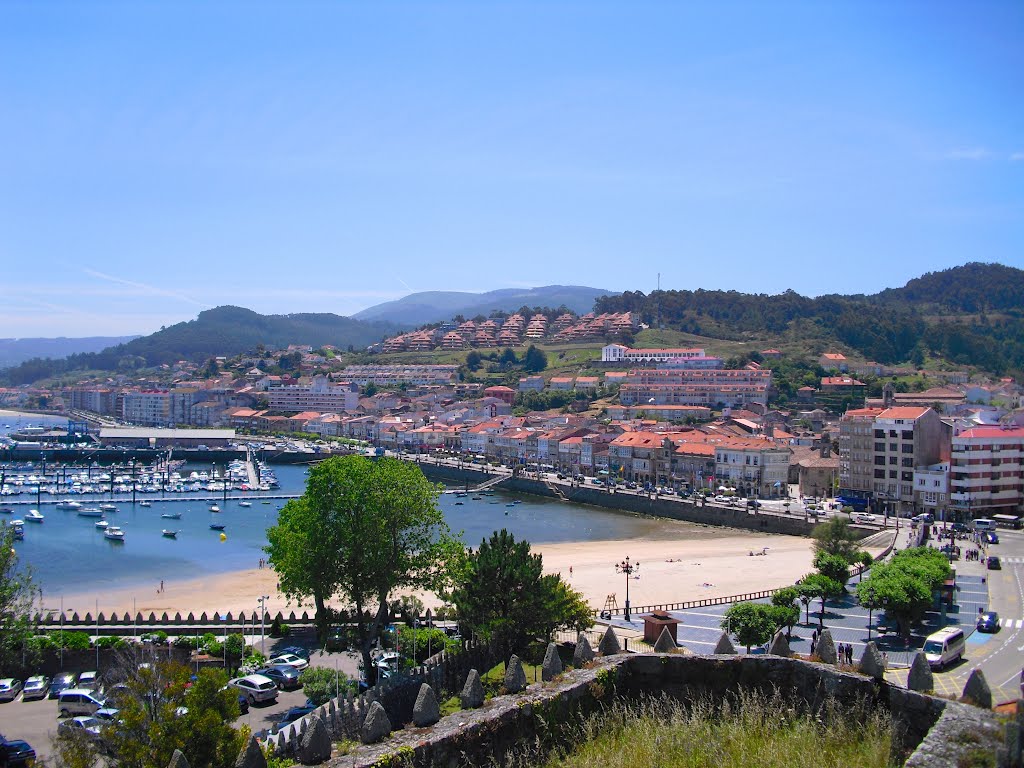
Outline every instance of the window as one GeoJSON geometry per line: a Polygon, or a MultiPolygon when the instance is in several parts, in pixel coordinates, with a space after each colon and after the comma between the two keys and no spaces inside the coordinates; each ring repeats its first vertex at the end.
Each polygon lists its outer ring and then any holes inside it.
{"type": "Polygon", "coordinates": [[[901,466],[908,468],[913,468],[913,458],[903,458],[901,462],[901,466]]]}
{"type": "Polygon", "coordinates": [[[874,437],[879,438],[884,438],[885,436],[885,431],[880,429],[875,429],[874,432],[874,437]]]}
{"type": "Polygon", "coordinates": [[[902,447],[902,453],[908,453],[912,454],[914,451],[914,446],[911,444],[904,444],[902,447]]]}
{"type": "Polygon", "coordinates": [[[885,479],[885,469],[874,469],[874,477],[877,479],[885,479]]]}
{"type": "Polygon", "coordinates": [[[912,482],[913,478],[913,472],[902,472],[901,475],[901,480],[907,482],[912,482]]]}
{"type": "Polygon", "coordinates": [[[902,439],[907,440],[913,440],[914,435],[912,431],[908,431],[904,430],[901,434],[902,439]]]}
{"type": "Polygon", "coordinates": [[[885,442],[874,442],[874,450],[877,452],[885,452],[885,442]]]}
{"type": "Polygon", "coordinates": [[[896,479],[898,472],[894,470],[890,470],[888,474],[889,479],[896,479]]]}
{"type": "Polygon", "coordinates": [[[884,466],[885,462],[885,457],[883,456],[875,456],[874,459],[874,463],[877,467],[879,465],[884,466]]]}
{"type": "Polygon", "coordinates": [[[898,445],[897,443],[889,443],[888,449],[892,452],[895,452],[899,450],[898,445]]]}
{"type": "Polygon", "coordinates": [[[894,456],[890,456],[887,462],[891,465],[897,465],[898,461],[898,457],[894,456]]]}

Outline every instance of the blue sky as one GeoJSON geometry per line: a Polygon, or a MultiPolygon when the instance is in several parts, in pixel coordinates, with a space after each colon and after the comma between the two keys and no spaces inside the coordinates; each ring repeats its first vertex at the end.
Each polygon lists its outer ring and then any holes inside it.
{"type": "Polygon", "coordinates": [[[1024,2],[645,3],[557,2],[264,3],[6,2],[0,15],[0,337],[147,333],[225,303],[269,313],[326,311],[344,314],[418,290],[479,290],[558,283],[650,291],[660,273],[663,288],[724,288],[752,292],[871,293],[921,274],[975,260],[1024,265],[1024,2]]]}

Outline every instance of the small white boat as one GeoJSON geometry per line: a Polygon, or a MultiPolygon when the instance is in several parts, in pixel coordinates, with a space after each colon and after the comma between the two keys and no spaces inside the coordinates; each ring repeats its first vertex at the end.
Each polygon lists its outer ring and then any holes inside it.
{"type": "Polygon", "coordinates": [[[140,502],[140,506],[142,507],[146,507],[147,508],[152,506],[152,502],[151,502],[147,500],[144,500],[140,502]]]}
{"type": "Polygon", "coordinates": [[[37,509],[31,509],[26,515],[26,520],[30,522],[42,523],[45,518],[37,509]]]}
{"type": "Polygon", "coordinates": [[[161,514],[161,518],[164,519],[181,520],[181,512],[174,512],[172,513],[165,513],[161,514]]]}
{"type": "Polygon", "coordinates": [[[219,506],[215,504],[214,504],[210,506],[209,511],[212,513],[219,513],[221,510],[219,506]]]}
{"type": "Polygon", "coordinates": [[[83,507],[77,511],[78,515],[83,517],[98,518],[103,517],[104,513],[101,509],[94,507],[83,507]]]}
{"type": "Polygon", "coordinates": [[[240,507],[251,507],[252,503],[248,501],[240,501],[239,504],[240,507]]]}
{"type": "Polygon", "coordinates": [[[104,520],[100,520],[95,523],[95,528],[102,530],[106,529],[109,525],[108,521],[104,520]]]}
{"type": "Polygon", "coordinates": [[[117,512],[118,508],[113,504],[111,503],[99,504],[99,509],[104,512],[117,512]]]}
{"type": "Polygon", "coordinates": [[[56,505],[56,509],[75,511],[80,510],[83,506],[80,502],[67,499],[59,501],[56,505]]]}
{"type": "Polygon", "coordinates": [[[167,529],[162,529],[162,536],[168,538],[176,539],[178,532],[179,531],[167,529]]]}
{"type": "Polygon", "coordinates": [[[125,532],[120,527],[113,525],[108,525],[104,532],[104,537],[109,540],[116,541],[124,541],[125,537],[125,532]]]}

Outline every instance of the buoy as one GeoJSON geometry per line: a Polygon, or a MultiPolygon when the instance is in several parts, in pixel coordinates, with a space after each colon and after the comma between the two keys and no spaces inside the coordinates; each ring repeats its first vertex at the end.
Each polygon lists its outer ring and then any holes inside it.
{"type": "Polygon", "coordinates": [[[227,538],[226,534],[222,532],[221,534],[220,532],[220,541],[223,542],[227,540],[227,538]]]}

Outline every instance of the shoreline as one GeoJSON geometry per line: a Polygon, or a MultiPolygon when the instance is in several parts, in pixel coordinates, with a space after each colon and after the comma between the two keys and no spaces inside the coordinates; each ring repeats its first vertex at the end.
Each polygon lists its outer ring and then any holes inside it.
{"type": "MultiPolygon", "coordinates": [[[[615,565],[627,556],[642,567],[629,581],[630,604],[640,606],[728,596],[771,589],[791,584],[812,570],[813,540],[784,534],[763,534],[667,521],[656,534],[643,538],[531,545],[532,551],[543,556],[545,573],[558,573],[596,610],[601,610],[611,594],[621,608],[625,602],[626,577],[616,572],[615,565]]],[[[158,591],[159,583],[95,592],[44,594],[44,609],[59,609],[62,598],[65,613],[92,613],[98,609],[105,614],[130,612],[168,614],[252,613],[257,610],[260,595],[270,595],[266,605],[270,614],[308,611],[312,617],[313,606],[290,604],[277,589],[276,573],[268,567],[164,581],[164,591],[158,591]]],[[[433,594],[420,594],[426,608],[436,608],[441,603],[433,594]]]]}

